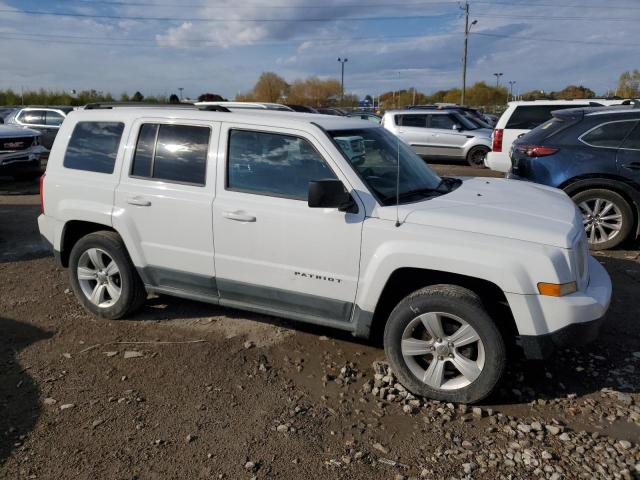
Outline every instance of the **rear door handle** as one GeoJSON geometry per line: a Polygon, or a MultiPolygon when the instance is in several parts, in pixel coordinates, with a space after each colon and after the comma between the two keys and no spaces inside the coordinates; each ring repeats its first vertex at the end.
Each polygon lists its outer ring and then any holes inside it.
{"type": "Polygon", "coordinates": [[[128,197],[126,200],[127,203],[132,205],[139,206],[151,206],[151,201],[145,199],[140,197],[135,196],[133,197],[128,197]]]}
{"type": "Polygon", "coordinates": [[[633,170],[640,170],[640,162],[632,162],[630,163],[621,165],[625,168],[633,170]]]}
{"type": "Polygon", "coordinates": [[[242,211],[226,211],[222,213],[224,218],[237,221],[246,222],[256,222],[256,217],[248,214],[242,211]]]}

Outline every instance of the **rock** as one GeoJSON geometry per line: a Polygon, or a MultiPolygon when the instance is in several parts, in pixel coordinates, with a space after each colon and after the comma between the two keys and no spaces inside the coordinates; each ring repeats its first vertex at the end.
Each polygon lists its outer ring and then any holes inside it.
{"type": "Polygon", "coordinates": [[[186,437],[186,443],[190,443],[194,441],[198,438],[196,435],[192,434],[188,434],[186,437]]]}
{"type": "Polygon", "coordinates": [[[72,357],[70,353],[63,353],[62,356],[67,359],[71,359],[72,357]]]}
{"type": "Polygon", "coordinates": [[[75,404],[64,404],[60,406],[60,410],[65,410],[70,409],[75,407],[75,404]]]}
{"type": "Polygon", "coordinates": [[[108,352],[103,352],[108,358],[116,356],[118,353],[118,351],[106,351],[108,352]]]}
{"type": "Polygon", "coordinates": [[[383,453],[383,454],[387,454],[390,452],[381,444],[379,443],[375,443],[371,446],[373,446],[373,448],[383,453]]]}
{"type": "Polygon", "coordinates": [[[483,412],[482,408],[478,407],[473,407],[472,412],[474,417],[479,418],[480,418],[483,416],[483,412]]]}
{"type": "Polygon", "coordinates": [[[541,431],[542,429],[542,425],[540,422],[536,421],[535,421],[531,423],[531,428],[536,431],[541,431]]]}
{"type": "Polygon", "coordinates": [[[244,349],[250,349],[254,347],[255,345],[256,344],[252,341],[245,341],[243,345],[244,349]]]}
{"type": "Polygon", "coordinates": [[[624,450],[628,450],[630,449],[632,445],[631,442],[624,440],[620,440],[618,443],[619,446],[624,450]]]}
{"type": "Polygon", "coordinates": [[[323,335],[318,338],[321,341],[326,341],[330,339],[326,336],[323,335]]]}
{"type": "Polygon", "coordinates": [[[403,410],[404,412],[409,414],[413,414],[417,413],[418,409],[414,406],[410,404],[407,404],[403,405],[403,410]]]}
{"type": "Polygon", "coordinates": [[[530,425],[524,424],[519,424],[517,427],[518,430],[523,433],[527,433],[531,432],[532,427],[530,425]]]}
{"type": "Polygon", "coordinates": [[[553,425],[546,425],[545,427],[548,432],[553,435],[557,435],[561,432],[561,428],[557,426],[553,425]]]}
{"type": "Polygon", "coordinates": [[[92,421],[92,428],[95,428],[102,424],[104,421],[100,419],[99,419],[92,421]]]}
{"type": "Polygon", "coordinates": [[[287,432],[289,429],[290,425],[288,424],[281,424],[277,426],[276,430],[281,433],[287,432]]]}
{"type": "Polygon", "coordinates": [[[617,399],[622,403],[627,406],[631,406],[633,403],[633,399],[631,395],[625,393],[619,392],[617,394],[617,399]]]}
{"type": "Polygon", "coordinates": [[[251,461],[247,461],[244,465],[245,470],[252,472],[255,472],[257,469],[257,465],[256,463],[251,461]]]}
{"type": "Polygon", "coordinates": [[[546,460],[550,460],[553,459],[553,455],[550,453],[546,451],[543,451],[541,455],[542,459],[546,460]]]}
{"type": "Polygon", "coordinates": [[[139,358],[144,356],[145,355],[141,352],[137,351],[125,351],[124,354],[124,358],[126,359],[135,358],[139,358]]]}
{"type": "Polygon", "coordinates": [[[56,404],[57,402],[58,401],[53,398],[52,398],[48,397],[50,398],[45,398],[43,401],[44,404],[47,405],[51,406],[56,404]]]}
{"type": "Polygon", "coordinates": [[[571,440],[571,438],[568,433],[564,432],[566,433],[562,433],[558,438],[562,441],[567,441],[571,440]]]}
{"type": "Polygon", "coordinates": [[[463,466],[464,473],[468,475],[472,473],[472,472],[476,467],[477,466],[473,463],[465,463],[461,465],[463,466]]]}

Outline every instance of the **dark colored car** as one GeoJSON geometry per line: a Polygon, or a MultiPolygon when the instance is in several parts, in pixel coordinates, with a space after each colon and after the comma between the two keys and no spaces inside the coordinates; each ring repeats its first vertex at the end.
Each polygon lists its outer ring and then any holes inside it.
{"type": "Polygon", "coordinates": [[[40,134],[38,131],[21,127],[14,125],[0,125],[0,176],[11,176],[19,180],[36,178],[42,174],[41,157],[49,152],[40,143],[40,134]]]}
{"type": "Polygon", "coordinates": [[[0,107],[0,124],[1,124],[5,123],[4,119],[17,109],[14,107],[0,107]]]}
{"type": "Polygon", "coordinates": [[[354,111],[347,113],[348,117],[356,118],[360,118],[360,119],[369,121],[373,123],[378,124],[381,122],[382,118],[374,113],[363,111],[354,111]]]}
{"type": "Polygon", "coordinates": [[[627,239],[636,237],[638,233],[640,206],[640,108],[636,106],[616,106],[570,109],[554,111],[552,119],[537,127],[514,142],[511,152],[512,167],[506,178],[526,180],[562,189],[573,199],[582,213],[586,232],[592,249],[601,250],[616,247],[627,239]]]}
{"type": "Polygon", "coordinates": [[[14,112],[10,113],[5,119],[5,124],[11,124],[18,125],[39,131],[41,134],[41,139],[42,145],[50,151],[58,131],[67,114],[74,109],[69,106],[49,106],[43,107],[31,106],[17,108],[14,112]]]}
{"type": "Polygon", "coordinates": [[[320,113],[314,108],[309,106],[292,104],[287,104],[286,106],[297,112],[306,113],[320,113]]]}

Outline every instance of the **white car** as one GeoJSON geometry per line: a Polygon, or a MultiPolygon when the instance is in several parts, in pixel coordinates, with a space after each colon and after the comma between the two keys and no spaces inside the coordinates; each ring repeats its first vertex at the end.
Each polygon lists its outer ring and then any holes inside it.
{"type": "Polygon", "coordinates": [[[552,111],[570,108],[579,108],[593,106],[604,106],[621,104],[624,100],[586,99],[576,99],[574,100],[551,100],[517,101],[509,102],[507,107],[495,125],[492,135],[491,151],[486,155],[485,165],[492,170],[503,172],[507,172],[511,169],[510,150],[514,141],[534,128],[552,118],[552,111]]]}
{"type": "Polygon", "coordinates": [[[439,159],[465,161],[471,166],[477,168],[484,167],[485,158],[491,147],[491,129],[484,123],[453,109],[412,109],[386,111],[382,119],[381,125],[412,147],[416,153],[430,159],[439,159]]]}
{"type": "Polygon", "coordinates": [[[71,112],[56,139],[42,184],[43,211],[38,220],[40,232],[51,244],[56,258],[68,269],[70,283],[79,301],[90,313],[110,319],[130,316],[144,304],[148,292],[157,292],[346,330],[361,338],[384,331],[384,348],[391,366],[407,389],[416,394],[454,402],[477,402],[492,392],[506,369],[506,344],[519,343],[529,358],[545,358],[556,346],[585,343],[596,337],[611,298],[610,278],[599,262],[589,256],[581,215],[564,192],[542,186],[500,179],[440,177],[404,143],[380,126],[344,117],[264,111],[217,111],[109,106],[71,112]]]}

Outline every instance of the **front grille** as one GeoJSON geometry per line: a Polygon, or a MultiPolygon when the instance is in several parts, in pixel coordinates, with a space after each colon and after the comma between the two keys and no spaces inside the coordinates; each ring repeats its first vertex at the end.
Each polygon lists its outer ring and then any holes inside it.
{"type": "Polygon", "coordinates": [[[17,137],[13,138],[0,138],[0,151],[15,151],[24,150],[30,147],[34,141],[34,137],[17,137]]]}

